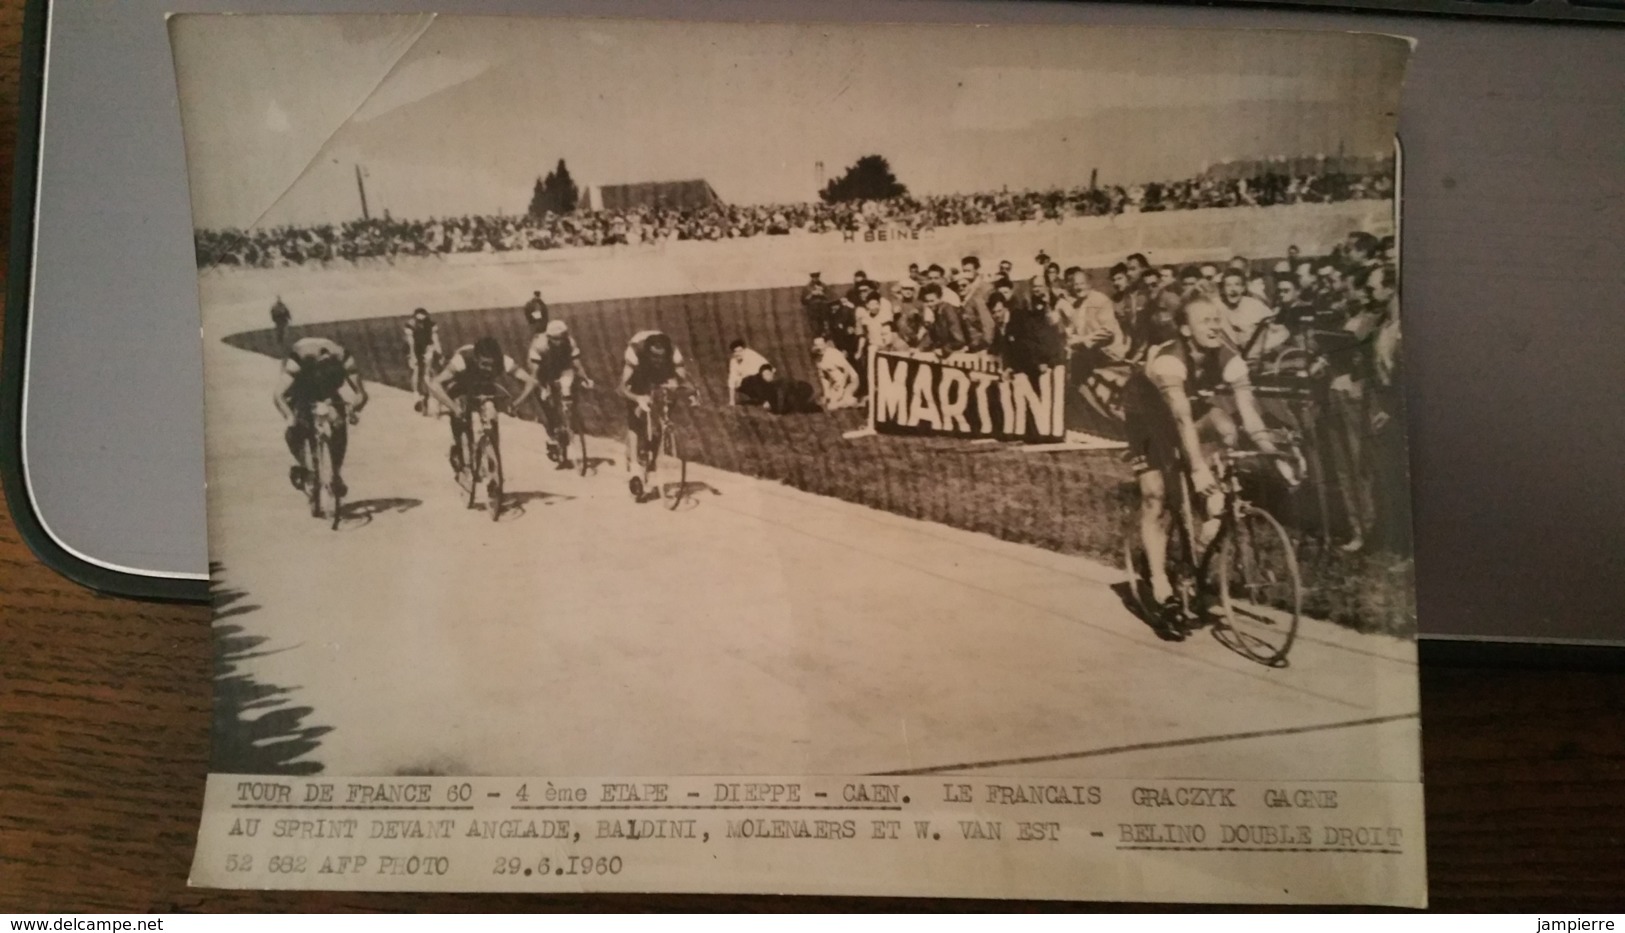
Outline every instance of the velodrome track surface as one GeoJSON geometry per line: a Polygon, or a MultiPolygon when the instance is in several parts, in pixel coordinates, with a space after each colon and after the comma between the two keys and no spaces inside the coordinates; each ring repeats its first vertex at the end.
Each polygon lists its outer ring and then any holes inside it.
{"type": "MultiPolygon", "coordinates": [[[[1009,775],[1412,780],[1420,773],[1417,675],[1412,644],[1306,619],[1287,670],[1269,670],[1235,655],[1205,633],[1180,644],[1161,643],[1110,590],[1123,574],[1102,564],[800,492],[771,482],[691,465],[691,479],[707,484],[694,508],[676,513],[629,500],[619,443],[593,442],[613,463],[586,477],[552,470],[539,426],[506,419],[502,443],[517,515],[500,523],[465,508],[446,463],[447,425],[413,414],[408,394],[375,384],[346,469],[355,511],[338,532],[307,516],[285,476],[289,460],[272,403],[274,361],[224,344],[223,336],[264,327],[272,296],[283,293],[298,323],[402,315],[417,303],[441,310],[518,305],[534,286],[555,302],[800,283],[808,266],[896,274],[907,260],[951,261],[985,236],[1021,264],[1040,232],[970,230],[966,244],[950,238],[880,247],[795,238],[575,256],[504,257],[366,268],[212,271],[202,277],[212,556],[224,564],[221,584],[247,593],[227,623],[266,640],[233,664],[258,684],[294,688],[287,703],[310,708],[302,726],[332,728],[308,756],[332,774],[638,775],[854,773],[947,770],[1009,775]]],[[[1259,256],[1382,223],[1381,203],[1279,209],[1203,212],[1211,229],[1174,215],[1086,223],[1040,234],[1053,253],[1106,259],[1162,230],[1157,262],[1198,261],[1242,247],[1259,256]]]]}
{"type": "Polygon", "coordinates": [[[675,512],[629,500],[619,444],[596,439],[595,451],[614,460],[585,477],[551,468],[539,426],[506,419],[502,436],[515,515],[498,523],[464,506],[446,463],[447,424],[414,414],[408,394],[375,384],[346,469],[353,507],[340,531],[309,517],[285,476],[289,460],[270,398],[276,364],[211,338],[204,342],[209,377],[211,546],[225,582],[258,608],[229,620],[266,641],[238,667],[258,682],[296,688],[290,702],[313,709],[305,724],[333,728],[310,756],[332,774],[444,773],[529,775],[832,774],[938,770],[1021,775],[1413,780],[1420,770],[1416,670],[1410,644],[1306,619],[1287,670],[1268,670],[1235,655],[1205,633],[1178,645],[1161,642],[1126,610],[1110,588],[1123,574],[1090,561],[876,511],[742,476],[691,465],[690,478],[706,484],[693,509],[675,512]]]}

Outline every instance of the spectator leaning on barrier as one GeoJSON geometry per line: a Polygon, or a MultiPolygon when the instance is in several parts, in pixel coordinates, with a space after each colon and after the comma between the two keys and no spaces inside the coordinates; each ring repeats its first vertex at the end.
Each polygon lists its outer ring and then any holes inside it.
{"type": "Polygon", "coordinates": [[[1247,291],[1247,275],[1234,268],[1226,270],[1222,277],[1220,290],[1221,312],[1227,335],[1233,344],[1252,365],[1284,341],[1284,333],[1277,332],[1273,322],[1274,313],[1268,306],[1247,291]]]}
{"type": "Polygon", "coordinates": [[[1271,292],[1268,278],[1262,274],[1255,273],[1247,276],[1246,293],[1268,306],[1271,304],[1271,292]]]}
{"type": "Polygon", "coordinates": [[[1298,286],[1299,295],[1304,301],[1314,304],[1316,299],[1318,283],[1313,264],[1307,261],[1301,261],[1293,265],[1293,273],[1298,286]]]}
{"type": "Polygon", "coordinates": [[[775,367],[770,363],[764,363],[757,372],[748,376],[741,382],[738,406],[764,409],[778,415],[806,413],[818,411],[812,387],[801,381],[780,378],[775,367]]]}
{"type": "Polygon", "coordinates": [[[1095,409],[1108,405],[1128,376],[1130,370],[1125,364],[1132,346],[1119,321],[1111,299],[1090,286],[1087,273],[1075,265],[1067,270],[1068,293],[1058,303],[1056,316],[1063,330],[1067,346],[1066,364],[1069,393],[1081,392],[1095,409]]]}
{"type": "Polygon", "coordinates": [[[945,354],[959,349],[964,343],[958,315],[950,319],[946,313],[953,308],[944,299],[942,286],[935,282],[928,282],[921,290],[925,328],[916,346],[919,350],[945,354]]]}
{"type": "Polygon", "coordinates": [[[985,336],[974,313],[970,312],[961,304],[952,303],[946,299],[951,292],[944,290],[940,293],[943,300],[931,307],[934,319],[932,327],[932,350],[944,357],[958,353],[975,352],[985,348],[985,336]]]}
{"type": "Polygon", "coordinates": [[[1147,298],[1161,286],[1159,272],[1152,268],[1148,267],[1141,273],[1140,280],[1137,284],[1139,291],[1147,298]]]}
{"type": "Polygon", "coordinates": [[[1276,319],[1283,326],[1295,337],[1302,335],[1315,323],[1316,311],[1313,305],[1304,299],[1297,279],[1283,272],[1278,274],[1275,281],[1276,319]]]}
{"type": "Polygon", "coordinates": [[[1339,324],[1352,314],[1342,274],[1335,260],[1327,256],[1315,265],[1316,277],[1312,292],[1314,299],[1332,316],[1338,319],[1339,324]]]}
{"type": "Polygon", "coordinates": [[[1158,290],[1152,299],[1145,323],[1145,343],[1139,350],[1136,359],[1143,359],[1149,352],[1150,348],[1175,339],[1179,336],[1178,316],[1186,295],[1191,290],[1175,285],[1158,290]]]}
{"type": "Polygon", "coordinates": [[[764,361],[755,371],[743,377],[738,386],[732,403],[739,407],[773,409],[779,404],[782,393],[777,383],[776,370],[771,364],[764,361]]]}
{"type": "Polygon", "coordinates": [[[936,264],[931,264],[926,270],[928,284],[938,286],[940,300],[957,307],[962,303],[959,294],[950,288],[944,268],[936,264]]]}
{"type": "Polygon", "coordinates": [[[993,292],[992,279],[980,272],[980,259],[972,255],[964,257],[961,263],[961,281],[963,285],[963,303],[966,314],[968,348],[973,352],[981,352],[989,349],[995,329],[995,321],[987,300],[993,292]]]}
{"type": "Polygon", "coordinates": [[[895,330],[898,337],[908,348],[919,349],[928,340],[927,333],[931,318],[927,308],[917,296],[918,288],[913,281],[905,281],[898,284],[899,297],[895,307],[895,330]]]}
{"type": "Polygon", "coordinates": [[[818,338],[813,341],[812,352],[813,363],[819,376],[823,392],[823,408],[830,411],[859,406],[860,402],[857,396],[859,375],[845,354],[824,338],[818,338]]]}
{"type": "Polygon", "coordinates": [[[885,317],[895,317],[895,307],[893,302],[884,292],[880,283],[871,281],[869,291],[879,302],[879,309],[885,317]]]}
{"type": "Polygon", "coordinates": [[[865,282],[848,291],[848,296],[854,300],[842,299],[831,303],[828,308],[828,319],[825,332],[822,336],[832,345],[850,357],[856,352],[857,340],[855,318],[855,308],[862,300],[861,296],[871,287],[869,283],[865,282]]]}
{"type": "Polygon", "coordinates": [[[894,320],[894,314],[889,302],[885,302],[880,295],[871,291],[867,295],[862,306],[855,311],[855,323],[858,330],[860,345],[858,355],[859,360],[866,358],[868,346],[878,343],[881,328],[894,320]]]}
{"type": "Polygon", "coordinates": [[[895,321],[889,320],[883,322],[874,346],[876,351],[881,352],[901,353],[912,349],[898,333],[895,321]]]}
{"type": "MultiPolygon", "coordinates": [[[[1057,324],[1064,333],[1069,352],[1076,357],[1082,350],[1093,350],[1120,360],[1127,353],[1128,345],[1110,298],[1089,286],[1088,275],[1081,267],[1073,266],[1066,270],[1067,293],[1058,300],[1053,313],[1057,324]]],[[[1081,361],[1074,358],[1072,365],[1077,366],[1081,361]]]]}
{"type": "Polygon", "coordinates": [[[1343,252],[1346,264],[1352,272],[1364,272],[1369,270],[1379,261],[1377,255],[1380,249],[1380,242],[1377,237],[1367,231],[1354,231],[1346,236],[1343,252]]]}
{"type": "Polygon", "coordinates": [[[974,255],[968,255],[962,258],[960,268],[960,280],[963,284],[966,298],[984,297],[991,289],[990,280],[982,274],[980,259],[974,255]]]}
{"type": "Polygon", "coordinates": [[[1140,282],[1132,281],[1129,265],[1119,262],[1109,269],[1110,297],[1119,328],[1128,339],[1128,354],[1132,354],[1141,344],[1142,323],[1150,300],[1151,289],[1146,287],[1143,278],[1140,282]]]}
{"type": "Polygon", "coordinates": [[[1108,278],[1111,290],[1110,295],[1115,307],[1119,308],[1118,315],[1120,320],[1130,317],[1122,308],[1127,305],[1130,298],[1130,280],[1128,266],[1124,263],[1120,262],[1115,264],[1109,269],[1108,278]]]}
{"type": "Polygon", "coordinates": [[[1149,260],[1144,253],[1133,253],[1126,257],[1124,262],[1132,284],[1137,284],[1142,280],[1145,272],[1151,268],[1149,260]]]}
{"type": "Polygon", "coordinates": [[[858,396],[866,397],[868,390],[868,357],[870,350],[881,342],[881,328],[895,319],[892,305],[875,290],[871,289],[865,292],[863,304],[854,311],[854,328],[856,343],[849,357],[859,375],[858,396]]]}
{"type": "Polygon", "coordinates": [[[1017,294],[1008,298],[1008,318],[995,351],[1005,367],[1014,373],[1025,373],[1031,380],[1049,369],[1066,361],[1066,349],[1061,332],[1055,327],[1042,307],[1023,300],[1017,294]]]}
{"type": "Polygon", "coordinates": [[[738,404],[737,397],[739,387],[748,376],[758,373],[763,366],[769,365],[769,361],[760,353],[748,347],[744,340],[735,338],[729,345],[729,367],[727,380],[730,404],[738,404]]]}
{"type": "Polygon", "coordinates": [[[1047,295],[1048,304],[1051,308],[1065,291],[1065,281],[1062,266],[1057,262],[1051,261],[1044,268],[1044,284],[1047,295]]]}
{"type": "Polygon", "coordinates": [[[874,287],[866,274],[863,270],[856,270],[853,274],[852,283],[843,299],[844,303],[854,309],[862,303],[864,291],[874,287]]]}

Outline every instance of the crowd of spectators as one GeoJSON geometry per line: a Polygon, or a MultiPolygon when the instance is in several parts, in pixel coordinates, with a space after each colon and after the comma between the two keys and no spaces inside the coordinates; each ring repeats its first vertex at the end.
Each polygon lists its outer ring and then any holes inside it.
{"type": "Polygon", "coordinates": [[[814,272],[801,293],[825,410],[860,404],[870,350],[930,356],[951,364],[1035,375],[1064,364],[1071,389],[1068,408],[1093,425],[1122,421],[1121,390],[1152,347],[1178,337],[1178,311],[1196,294],[1217,300],[1231,342],[1249,363],[1267,420],[1301,438],[1314,464],[1311,480],[1338,500],[1321,508],[1322,525],[1339,524],[1346,550],[1361,550],[1374,535],[1403,547],[1406,519],[1395,511],[1404,503],[1383,501],[1378,490],[1404,489],[1403,436],[1400,424],[1400,336],[1393,239],[1356,231],[1327,255],[1309,256],[1292,246],[1284,259],[1257,261],[1238,256],[1222,262],[1159,266],[1137,252],[1100,275],[1075,265],[1064,267],[1043,252],[1034,258],[1036,274],[1018,278],[1009,259],[985,270],[978,256],[966,256],[952,268],[914,264],[893,283],[880,283],[858,270],[844,289],[829,286],[814,272]]]}
{"type": "Polygon", "coordinates": [[[754,206],[718,204],[687,210],[650,206],[615,211],[579,209],[568,214],[520,215],[470,215],[422,220],[397,220],[388,216],[342,223],[196,231],[195,242],[198,267],[273,267],[339,261],[661,242],[671,240],[717,240],[757,236],[839,232],[849,235],[885,228],[922,232],[933,228],[1005,222],[1061,222],[1071,217],[1208,208],[1341,201],[1393,196],[1392,174],[1370,174],[1265,172],[1248,178],[1223,179],[1207,176],[1141,185],[991,192],[827,204],[819,202],[754,206]]]}

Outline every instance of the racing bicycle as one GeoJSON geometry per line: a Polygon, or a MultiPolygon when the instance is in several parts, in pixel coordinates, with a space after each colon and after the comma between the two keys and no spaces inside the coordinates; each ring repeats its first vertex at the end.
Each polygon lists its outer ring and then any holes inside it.
{"type": "Polygon", "coordinates": [[[692,405],[694,391],[685,387],[658,386],[652,389],[650,407],[646,417],[646,437],[639,446],[637,458],[641,475],[634,475],[628,483],[635,500],[642,502],[652,491],[654,497],[661,496],[661,490],[649,490],[649,482],[657,467],[659,458],[663,454],[676,462],[678,478],[675,492],[669,495],[667,507],[675,511],[688,495],[686,472],[687,464],[681,439],[681,429],[673,420],[674,409],[679,405],[692,405]]]}
{"type": "Polygon", "coordinates": [[[466,396],[464,400],[467,412],[465,425],[460,437],[461,467],[456,478],[467,494],[467,508],[476,509],[478,494],[483,488],[487,498],[487,506],[493,522],[500,517],[504,504],[504,478],[498,424],[498,394],[483,393],[466,396]]]}
{"type": "MultiPolygon", "coordinates": [[[[567,398],[562,395],[559,380],[555,379],[549,385],[549,391],[544,399],[538,394],[538,404],[541,410],[543,424],[549,435],[550,444],[548,452],[549,457],[562,468],[568,468],[572,441],[577,446],[579,459],[575,466],[583,477],[589,472],[590,464],[578,402],[573,394],[567,398]]],[[[582,375],[575,379],[576,389],[591,389],[594,384],[582,375]]]]}
{"type": "MultiPolygon", "coordinates": [[[[330,527],[336,530],[339,526],[342,512],[343,484],[339,481],[334,468],[333,447],[334,434],[344,416],[340,406],[332,400],[320,400],[301,410],[299,417],[305,424],[306,465],[307,469],[304,480],[304,491],[307,495],[312,517],[330,519],[330,527]]],[[[352,413],[350,422],[355,424],[356,418],[352,413]]]]}
{"type": "Polygon", "coordinates": [[[420,355],[413,355],[409,362],[413,384],[413,391],[416,396],[414,408],[417,412],[428,417],[434,417],[438,414],[435,402],[429,388],[433,375],[441,366],[442,358],[438,350],[431,347],[420,355]]]}
{"type": "MultiPolygon", "coordinates": [[[[1195,491],[1188,470],[1180,469],[1183,479],[1174,520],[1168,542],[1168,576],[1173,588],[1172,619],[1163,619],[1164,624],[1178,626],[1180,637],[1211,623],[1219,640],[1242,655],[1269,667],[1284,667],[1297,635],[1302,607],[1302,585],[1294,542],[1274,515],[1248,500],[1243,489],[1243,473],[1275,460],[1287,461],[1302,475],[1303,463],[1296,444],[1287,439],[1279,453],[1225,449],[1216,455],[1217,476],[1224,502],[1210,540],[1201,544],[1201,526],[1194,514],[1195,491]]],[[[1131,588],[1145,619],[1156,619],[1168,610],[1151,600],[1147,567],[1139,533],[1136,505],[1127,527],[1124,549],[1125,568],[1130,575],[1131,588]]]]}

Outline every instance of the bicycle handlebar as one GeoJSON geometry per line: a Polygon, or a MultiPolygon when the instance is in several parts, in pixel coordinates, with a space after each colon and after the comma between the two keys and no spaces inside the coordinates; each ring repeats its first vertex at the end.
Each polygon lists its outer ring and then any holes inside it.
{"type": "Polygon", "coordinates": [[[1298,458],[1294,453],[1282,451],[1244,450],[1227,450],[1220,452],[1221,457],[1231,460],[1256,459],[1268,459],[1294,461],[1298,458]]]}
{"type": "Polygon", "coordinates": [[[486,402],[491,402],[498,412],[503,412],[505,408],[504,402],[511,400],[505,393],[484,393],[474,394],[470,393],[461,397],[465,403],[464,415],[486,402]]]}

